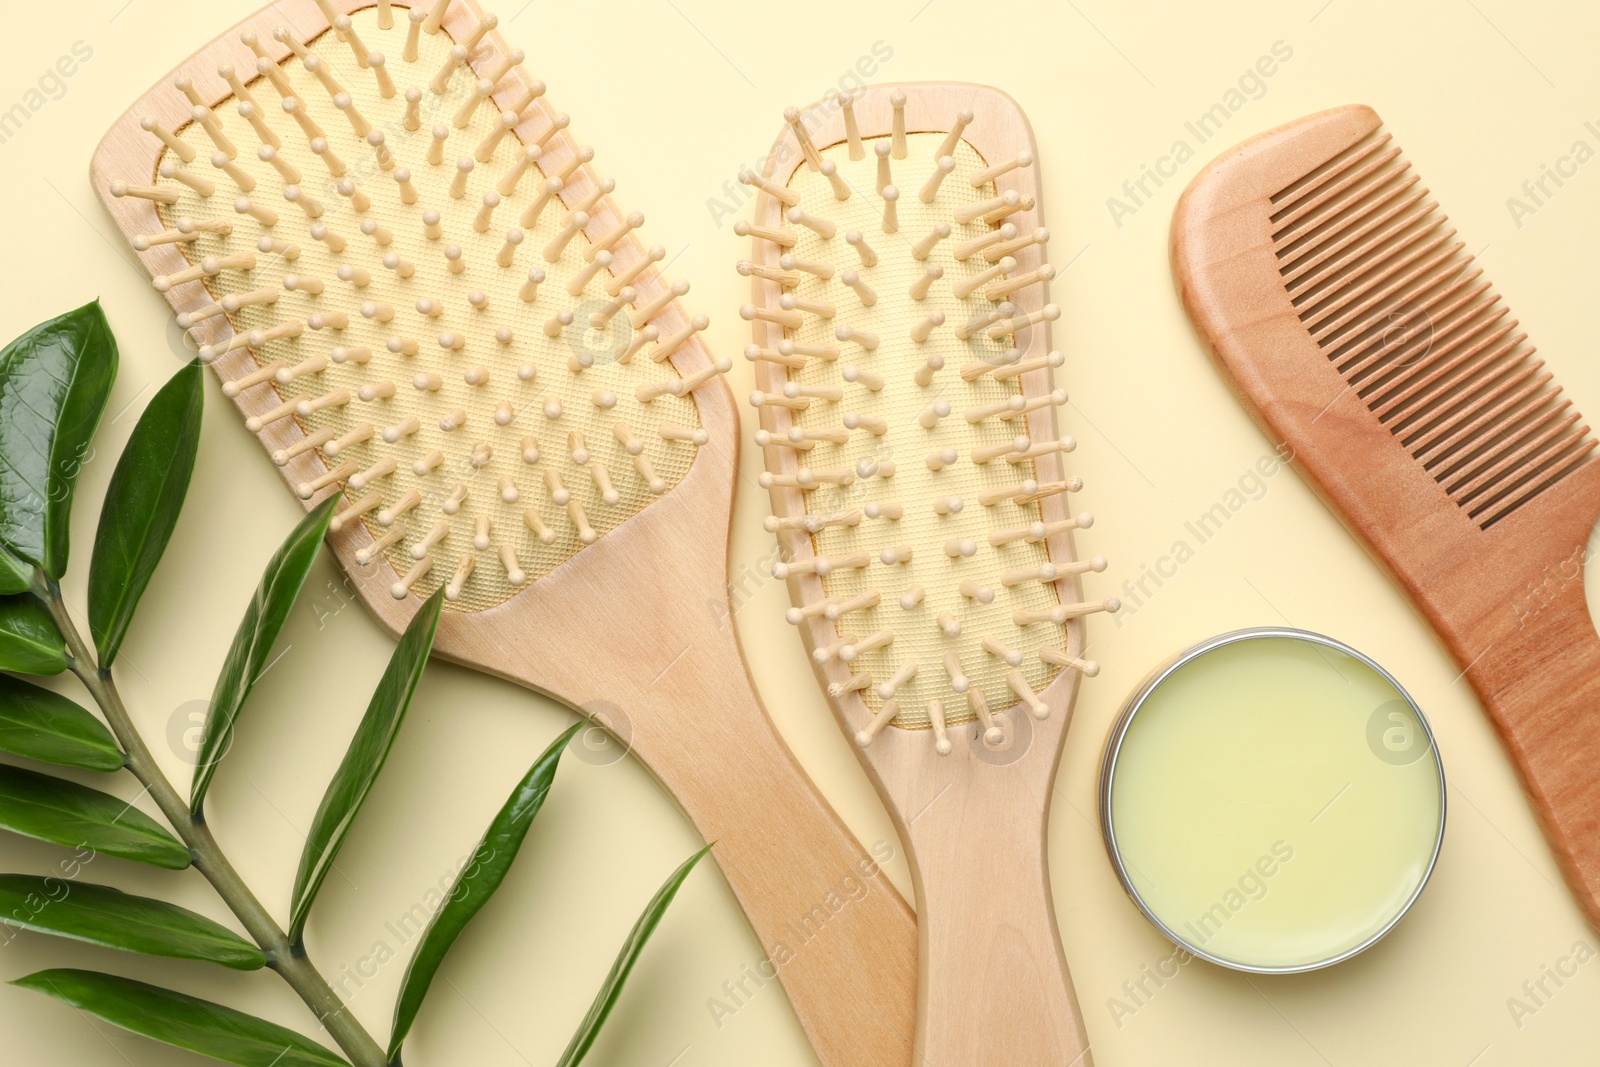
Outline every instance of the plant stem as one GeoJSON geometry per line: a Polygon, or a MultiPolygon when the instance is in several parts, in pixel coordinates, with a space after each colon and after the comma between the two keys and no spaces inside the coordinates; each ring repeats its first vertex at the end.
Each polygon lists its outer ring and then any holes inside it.
{"type": "Polygon", "coordinates": [[[300,948],[294,945],[227,859],[200,812],[192,811],[158,766],[131,719],[109,672],[101,670],[66,609],[58,583],[39,573],[37,590],[66,642],[70,669],[82,682],[100,708],[127,757],[127,765],[192,852],[194,864],[268,957],[268,966],[277,972],[307,1005],[356,1067],[387,1067],[385,1052],[359,1023],[300,948]]]}

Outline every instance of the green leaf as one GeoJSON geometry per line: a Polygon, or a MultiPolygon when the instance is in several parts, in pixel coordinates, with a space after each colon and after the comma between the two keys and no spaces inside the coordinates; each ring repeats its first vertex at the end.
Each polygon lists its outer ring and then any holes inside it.
{"type": "Polygon", "coordinates": [[[0,596],[7,596],[29,591],[32,585],[33,568],[23,561],[17,558],[2,545],[0,545],[0,596]]]}
{"type": "Polygon", "coordinates": [[[100,518],[89,573],[88,618],[103,670],[112,665],[138,603],[173,533],[190,481],[198,449],[203,406],[203,379],[200,364],[196,361],[174,375],[153,398],[138,421],[112,475],[100,518]]]}
{"type": "Polygon", "coordinates": [[[27,930],[55,935],[104,947],[155,956],[211,962],[239,970],[254,970],[265,966],[266,959],[261,950],[232,931],[192,911],[157,900],[127,894],[115,888],[48,877],[13,874],[0,876],[0,923],[27,930]]]}
{"type": "Polygon", "coordinates": [[[684,862],[663,884],[645,908],[629,935],[591,1007],[559,1061],[557,1067],[574,1067],[587,1055],[615,1004],[638,958],[682,884],[694,867],[712,848],[708,845],[684,862]]]}
{"type": "Polygon", "coordinates": [[[64,640],[45,606],[32,595],[0,597],[0,670],[36,675],[53,675],[63,672],[68,665],[64,640]]]}
{"type": "Polygon", "coordinates": [[[0,350],[0,501],[0,541],[21,561],[42,567],[52,578],[61,579],[68,564],[70,510],[78,473],[90,453],[90,443],[110,395],[118,364],[118,348],[98,301],[38,325],[0,350]]]}
{"type": "Polygon", "coordinates": [[[13,985],[43,993],[120,1028],[166,1044],[243,1067],[348,1067],[347,1062],[326,1048],[293,1031],[221,1005],[121,977],[77,969],[45,970],[14,981],[13,985]]]}
{"type": "Polygon", "coordinates": [[[456,880],[445,903],[430,922],[406,973],[397,1003],[388,1056],[395,1061],[432,982],[446,955],[464,929],[500,887],[549,791],[563,751],[574,734],[589,723],[580,721],[564,732],[541,755],[495,817],[474,852],[472,862],[456,880]]]}
{"type": "Polygon", "coordinates": [[[300,941],[312,903],[338,853],[355,818],[382,769],[406,713],[432,647],[442,605],[442,589],[435,592],[418,610],[401,638],[350,745],[321,802],[306,841],[293,888],[289,937],[292,944],[300,941]]]}
{"type": "Polygon", "coordinates": [[[178,870],[190,866],[190,851],[167,831],[127,801],[72,782],[7,765],[0,765],[0,828],[52,843],[178,870]]]}
{"type": "Polygon", "coordinates": [[[203,730],[191,793],[191,809],[199,813],[217,765],[229,748],[237,719],[250,692],[268,663],[268,658],[316,558],[339,497],[335,493],[302,520],[270,560],[237,631],[213,693],[203,730]]]}
{"type": "Polygon", "coordinates": [[[110,731],[92,714],[64,696],[8,675],[0,675],[0,750],[27,758],[60,765],[104,772],[116,771],[124,767],[124,757],[110,731]]]}

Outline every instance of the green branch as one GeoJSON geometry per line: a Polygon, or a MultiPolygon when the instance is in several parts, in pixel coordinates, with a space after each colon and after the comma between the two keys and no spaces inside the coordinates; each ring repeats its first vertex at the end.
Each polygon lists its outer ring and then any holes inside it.
{"type": "Polygon", "coordinates": [[[267,957],[269,967],[276,971],[307,1005],[356,1067],[387,1067],[386,1053],[350,1012],[303,952],[298,950],[230,863],[201,815],[196,814],[163,774],[131,719],[109,672],[101,669],[67,611],[57,582],[36,570],[34,591],[50,612],[66,643],[70,670],[81,680],[101,711],[127,757],[127,768],[142,784],[193,855],[194,866],[202,873],[267,957]]]}

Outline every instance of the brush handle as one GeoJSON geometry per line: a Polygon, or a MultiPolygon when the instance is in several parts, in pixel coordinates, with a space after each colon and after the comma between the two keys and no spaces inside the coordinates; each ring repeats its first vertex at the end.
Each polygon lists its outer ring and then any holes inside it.
{"type": "Polygon", "coordinates": [[[1465,647],[1453,649],[1462,661],[1478,657],[1466,672],[1503,739],[1569,887],[1590,925],[1600,930],[1600,716],[1600,643],[1583,594],[1582,574],[1574,572],[1556,598],[1523,616],[1519,626],[1504,632],[1475,654],[1465,647]]]}
{"type": "Polygon", "coordinates": [[[959,788],[910,817],[908,833],[919,920],[921,965],[915,1063],[929,1067],[1015,1067],[1026,1064],[1056,1067],[1092,1067],[1089,1046],[1058,936],[1049,882],[1045,831],[1049,789],[1041,798],[1013,768],[980,766],[980,782],[971,783],[981,801],[975,804],[959,796],[959,788]]]}
{"type": "MultiPolygon", "coordinates": [[[[629,628],[628,644],[591,649],[591,656],[549,656],[528,649],[520,680],[595,716],[660,779],[706,841],[777,973],[817,1056],[826,1067],[906,1067],[911,1063],[916,983],[916,920],[878,865],[894,853],[895,841],[879,843],[871,853],[859,844],[800,767],[763,708],[744,664],[726,602],[681,594],[652,603],[651,625],[629,628]]],[[[605,597],[604,588],[590,588],[591,604],[605,597]]]]}

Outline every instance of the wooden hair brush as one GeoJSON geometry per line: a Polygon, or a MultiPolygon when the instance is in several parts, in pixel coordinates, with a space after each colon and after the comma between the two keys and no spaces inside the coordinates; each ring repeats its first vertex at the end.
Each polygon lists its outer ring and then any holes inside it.
{"type": "Polygon", "coordinates": [[[1057,938],[1045,855],[1045,819],[1080,676],[1098,671],[1083,655],[1085,615],[1118,608],[1115,600],[1085,601],[1078,576],[1105,568],[1104,559],[1077,560],[1071,532],[1093,521],[1067,507],[1082,482],[1063,473],[1062,455],[1075,445],[1059,433],[1050,323],[1054,318],[1031,130],[1016,103],[996,90],[970,85],[925,84],[877,88],[790,111],[764,176],[744,176],[759,188],[754,223],[738,224],[754,248],[739,270],[753,279],[753,302],[741,314],[753,323],[761,431],[773,508],[767,527],[778,535],[793,607],[790,611],[840,724],[853,739],[910,852],[921,938],[917,1062],[938,1066],[1088,1064],[1087,1043],[1057,938]]]}
{"type": "Polygon", "coordinates": [[[1294,464],[1404,589],[1474,686],[1507,748],[1573,893],[1591,924],[1600,927],[1600,723],[1600,646],[1583,591],[1585,543],[1600,511],[1600,468],[1592,455],[1596,442],[1395,144],[1373,110],[1356,105],[1323,112],[1264,134],[1230,151],[1197,176],[1176,208],[1172,234],[1172,265],[1182,303],[1235,390],[1270,437],[1293,448],[1294,464]]]}
{"type": "Polygon", "coordinates": [[[707,321],[686,315],[655,266],[664,253],[637,240],[642,216],[623,212],[537,81],[471,0],[431,0],[413,7],[365,0],[280,0],[187,61],[116,123],[95,155],[92,178],[108,210],[294,491],[308,505],[342,493],[330,542],[371,612],[398,634],[423,598],[442,584],[448,603],[434,649],[445,658],[515,681],[581,708],[618,733],[678,801],[707,840],[780,975],[803,1026],[825,1064],[903,1066],[909,1061],[915,987],[915,920],[885,879],[811,931],[803,948],[792,933],[844,878],[878,871],[802,772],[759,704],[727,616],[707,606],[725,597],[727,536],[739,428],[732,400],[699,336],[707,321]]]}

